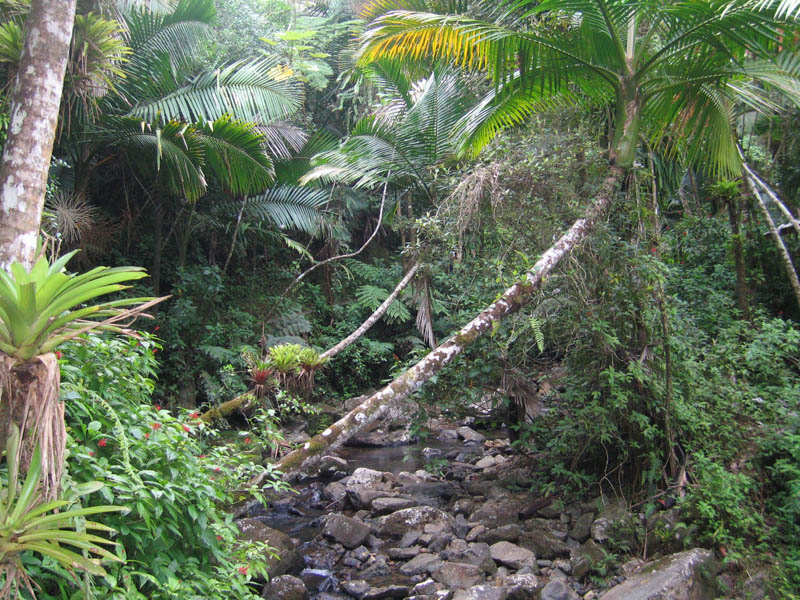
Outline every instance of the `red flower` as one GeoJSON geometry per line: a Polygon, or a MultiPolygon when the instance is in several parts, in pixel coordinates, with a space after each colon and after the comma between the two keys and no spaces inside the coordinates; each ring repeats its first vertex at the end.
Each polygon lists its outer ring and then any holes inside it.
{"type": "Polygon", "coordinates": [[[88,453],[90,457],[94,456],[94,451],[89,451],[88,453]]]}
{"type": "Polygon", "coordinates": [[[221,471],[221,468],[218,466],[214,468],[214,472],[217,473],[221,471]]]}
{"type": "Polygon", "coordinates": [[[149,433],[145,433],[144,436],[145,439],[149,439],[150,435],[149,433]]]}
{"type": "Polygon", "coordinates": [[[185,424],[183,426],[184,431],[189,432],[191,431],[191,427],[189,425],[185,424]]]}
{"type": "Polygon", "coordinates": [[[216,537],[218,541],[221,541],[223,539],[221,535],[217,535],[216,537]]]}
{"type": "Polygon", "coordinates": [[[161,428],[162,426],[160,423],[156,422],[151,425],[151,427],[153,430],[157,430],[161,428]]]}
{"type": "Polygon", "coordinates": [[[251,443],[251,439],[249,437],[245,437],[244,439],[244,443],[246,444],[250,444],[251,443]]]}
{"type": "Polygon", "coordinates": [[[60,351],[56,351],[55,354],[58,360],[62,358],[62,353],[60,351]]]}
{"type": "Polygon", "coordinates": [[[160,327],[161,326],[155,326],[153,330],[154,332],[159,331],[160,327]]]}
{"type": "Polygon", "coordinates": [[[107,445],[107,439],[105,438],[103,438],[98,441],[98,446],[101,447],[106,447],[107,445]]]}
{"type": "Polygon", "coordinates": [[[654,246],[650,251],[651,251],[651,253],[655,254],[657,250],[654,246]]]}
{"type": "Polygon", "coordinates": [[[238,567],[238,572],[243,575],[246,575],[248,571],[249,567],[249,566],[238,567]]]}
{"type": "Polygon", "coordinates": [[[206,458],[206,455],[204,454],[199,454],[201,455],[197,455],[197,458],[201,459],[206,458]]]}
{"type": "Polygon", "coordinates": [[[153,408],[157,411],[160,411],[162,407],[160,405],[156,404],[153,408]]]}
{"type": "Polygon", "coordinates": [[[194,419],[198,419],[200,416],[198,412],[193,412],[191,413],[190,413],[189,417],[194,419]]]}
{"type": "Polygon", "coordinates": [[[152,353],[155,354],[156,354],[158,349],[157,348],[153,348],[152,353]]]}

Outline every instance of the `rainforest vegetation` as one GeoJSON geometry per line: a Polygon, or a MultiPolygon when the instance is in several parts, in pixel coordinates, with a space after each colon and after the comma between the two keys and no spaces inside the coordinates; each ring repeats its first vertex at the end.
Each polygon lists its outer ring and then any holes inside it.
{"type": "Polygon", "coordinates": [[[791,0],[529,0],[495,2],[451,0],[80,0],[60,16],[45,0],[0,0],[0,141],[5,147],[0,183],[0,441],[5,453],[0,479],[0,597],[128,599],[259,598],[272,548],[238,539],[236,504],[254,498],[265,504],[322,451],[391,412],[423,439],[431,415],[459,419],[487,398],[505,418],[516,454],[536,458],[536,476],[525,484],[532,494],[580,498],[608,494],[622,497],[638,512],[652,511],[658,498],[675,498],[694,522],[692,544],[713,550],[733,578],[763,569],[775,598],[795,598],[800,585],[800,249],[800,4],[791,0]],[[31,58],[47,11],[67,25],[63,50],[63,92],[51,102],[53,148],[18,145],[47,137],[44,117],[19,103],[46,95],[23,87],[31,58]],[[544,409],[527,419],[519,389],[538,389],[544,409]],[[38,209],[19,209],[25,187],[38,190],[38,209]],[[361,413],[346,415],[345,400],[364,395],[361,413]],[[313,438],[304,445],[285,437],[300,426],[313,438]]]}

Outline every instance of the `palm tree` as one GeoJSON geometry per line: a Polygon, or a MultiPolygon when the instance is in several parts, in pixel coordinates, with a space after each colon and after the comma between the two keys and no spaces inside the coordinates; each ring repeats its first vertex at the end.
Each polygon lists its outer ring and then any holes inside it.
{"type": "Polygon", "coordinates": [[[292,470],[385,415],[389,404],[412,393],[500,319],[517,309],[538,289],[554,266],[589,234],[607,210],[627,172],[634,167],[638,149],[644,140],[650,147],[721,176],[737,176],[741,167],[731,115],[731,103],[737,97],[762,110],[771,105],[755,81],[800,99],[797,72],[783,67],[778,52],[782,24],[774,14],[743,0],[675,3],[664,0],[526,0],[502,5],[501,23],[479,21],[463,15],[415,11],[426,6],[424,0],[377,0],[363,9],[365,16],[374,17],[362,37],[360,60],[364,64],[383,58],[448,60],[467,69],[486,72],[494,85],[490,94],[461,121],[467,135],[462,150],[476,152],[501,130],[523,122],[535,111],[567,104],[586,103],[608,107],[612,115],[608,175],[585,214],[537,262],[525,277],[443,344],[320,436],[280,461],[281,468],[292,470]],[[523,23],[523,28],[508,28],[503,22],[523,23]]]}

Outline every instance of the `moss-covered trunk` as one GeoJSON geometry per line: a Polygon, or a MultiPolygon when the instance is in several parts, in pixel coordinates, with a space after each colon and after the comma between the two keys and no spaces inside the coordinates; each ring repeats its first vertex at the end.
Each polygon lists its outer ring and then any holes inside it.
{"type": "Polygon", "coordinates": [[[587,210],[553,246],[546,251],[527,274],[526,279],[511,286],[499,298],[453,336],[385,387],[366,399],[362,404],[325,430],[280,460],[277,466],[291,480],[302,468],[310,470],[323,455],[387,415],[392,404],[406,398],[452,361],[469,345],[507,315],[517,311],[527,299],[542,286],[551,271],[572,249],[586,238],[606,212],[614,198],[625,170],[613,165],[598,194],[587,210]]]}

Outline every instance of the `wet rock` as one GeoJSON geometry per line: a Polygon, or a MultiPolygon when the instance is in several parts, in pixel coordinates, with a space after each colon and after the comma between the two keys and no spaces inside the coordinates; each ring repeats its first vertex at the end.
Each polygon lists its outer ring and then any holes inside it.
{"type": "Polygon", "coordinates": [[[322,492],[323,498],[333,503],[342,501],[345,499],[347,492],[346,488],[341,482],[332,482],[325,486],[322,492]]]}
{"type": "Polygon", "coordinates": [[[291,575],[283,575],[271,579],[263,588],[261,597],[268,600],[308,600],[309,595],[306,587],[302,580],[291,575]]]}
{"type": "Polygon", "coordinates": [[[473,511],[475,507],[475,503],[472,499],[468,498],[460,498],[453,503],[452,512],[457,515],[461,514],[465,516],[469,516],[473,511]]]}
{"type": "Polygon", "coordinates": [[[303,582],[307,589],[321,592],[334,591],[338,586],[338,582],[331,571],[323,569],[304,569],[300,572],[299,577],[303,582]]]}
{"type": "Polygon", "coordinates": [[[459,438],[464,440],[467,443],[471,443],[482,444],[486,438],[481,434],[475,431],[468,426],[464,426],[457,429],[456,432],[459,438]]]}
{"type": "Polygon", "coordinates": [[[339,513],[332,513],[326,520],[323,535],[335,540],[347,548],[352,549],[362,545],[366,541],[370,534],[370,528],[363,523],[339,513]]]}
{"type": "Polygon", "coordinates": [[[390,548],[385,552],[390,559],[406,561],[412,559],[421,553],[421,549],[418,545],[405,548],[390,548]]]}
{"type": "Polygon", "coordinates": [[[592,539],[588,539],[582,546],[571,553],[570,563],[573,576],[579,580],[583,579],[592,569],[604,559],[605,555],[603,548],[592,539]]]}
{"type": "Polygon", "coordinates": [[[477,540],[479,536],[486,532],[487,528],[482,525],[477,525],[471,528],[470,528],[466,535],[464,539],[469,542],[473,542],[477,540]]]}
{"type": "Polygon", "coordinates": [[[437,553],[443,550],[450,542],[453,538],[453,534],[448,531],[441,531],[434,534],[428,544],[429,551],[437,553]]]}
{"type": "Polygon", "coordinates": [[[453,531],[452,517],[440,510],[426,506],[419,506],[400,510],[380,518],[379,523],[380,535],[387,537],[402,537],[409,531],[422,531],[428,533],[435,533],[439,531],[453,531]]]}
{"type": "Polygon", "coordinates": [[[474,586],[466,590],[457,591],[453,596],[453,600],[506,600],[507,596],[507,592],[505,588],[484,584],[474,586]]]}
{"type": "Polygon", "coordinates": [[[319,470],[320,476],[328,478],[335,477],[343,477],[346,475],[348,464],[346,460],[337,456],[327,455],[321,458],[318,468],[319,470]]]}
{"type": "Polygon", "coordinates": [[[409,585],[405,585],[395,583],[384,585],[371,587],[359,600],[381,600],[394,598],[399,599],[406,598],[408,595],[411,588],[409,585]]]}
{"type": "Polygon", "coordinates": [[[275,577],[288,573],[297,573],[303,566],[303,561],[290,537],[286,534],[266,526],[260,521],[254,518],[247,518],[236,522],[240,532],[239,539],[247,541],[265,542],[278,554],[265,557],[269,577],[275,577]]]}
{"type": "Polygon", "coordinates": [[[451,483],[439,481],[423,482],[408,484],[403,484],[400,489],[403,494],[419,499],[422,498],[436,498],[438,501],[443,499],[447,500],[460,493],[463,493],[457,486],[451,483]]]}
{"type": "Polygon", "coordinates": [[[366,547],[362,545],[354,549],[352,552],[353,557],[362,562],[363,562],[370,558],[371,555],[369,551],[366,547]]]}
{"type": "Polygon", "coordinates": [[[446,549],[442,551],[441,556],[446,560],[451,562],[466,563],[476,565],[484,572],[491,575],[497,571],[497,567],[491,556],[490,548],[488,544],[479,542],[475,543],[468,543],[463,540],[457,539],[451,542],[446,549]]]}
{"type": "Polygon", "coordinates": [[[429,574],[443,564],[443,561],[435,554],[426,553],[418,555],[400,568],[400,572],[405,575],[411,576],[421,574],[429,574]]]}
{"type": "Polygon", "coordinates": [[[574,522],[570,531],[571,537],[580,542],[585,542],[589,537],[591,533],[591,526],[594,520],[594,513],[582,513],[574,522]]]}
{"type": "Polygon", "coordinates": [[[449,429],[443,429],[437,434],[437,439],[444,441],[450,441],[458,439],[459,435],[457,430],[449,429]]]}
{"type": "Polygon", "coordinates": [[[514,542],[518,540],[522,533],[522,526],[516,523],[513,523],[499,527],[487,530],[482,533],[477,537],[478,541],[485,542],[491,545],[500,541],[505,541],[514,542]]]}
{"type": "Polygon", "coordinates": [[[370,585],[367,581],[359,579],[360,580],[354,580],[343,582],[341,585],[341,589],[351,596],[360,599],[369,591],[370,585]]]}
{"type": "Polygon", "coordinates": [[[445,562],[430,574],[435,581],[442,583],[447,588],[452,590],[467,589],[481,582],[483,578],[481,571],[477,566],[465,563],[445,562]]]}
{"type": "Polygon", "coordinates": [[[373,514],[382,515],[387,514],[399,510],[413,507],[417,505],[417,501],[411,498],[391,497],[378,497],[372,501],[371,506],[373,514]]]}
{"type": "Polygon", "coordinates": [[[345,485],[348,497],[356,508],[367,508],[374,499],[381,496],[385,496],[385,492],[388,487],[383,481],[383,473],[375,470],[364,468],[357,468],[347,480],[345,485]]]}
{"type": "Polygon", "coordinates": [[[403,535],[398,544],[398,546],[402,548],[411,546],[417,542],[421,534],[421,531],[409,531],[403,535]]]}
{"type": "Polygon", "coordinates": [[[626,504],[622,501],[616,501],[607,505],[593,522],[591,528],[591,537],[597,542],[603,544],[612,541],[618,544],[626,545],[631,550],[635,545],[635,533],[636,523],[633,517],[629,512],[626,504]]]}
{"type": "Polygon", "coordinates": [[[529,550],[506,541],[501,541],[494,544],[490,547],[491,556],[494,561],[502,564],[514,569],[520,569],[526,567],[537,568],[535,554],[529,550]]]}
{"type": "Polygon", "coordinates": [[[504,584],[507,588],[507,600],[530,600],[536,597],[536,594],[540,587],[539,581],[535,575],[531,574],[515,574],[504,579],[504,584]]]}
{"type": "Polygon", "coordinates": [[[648,600],[655,597],[661,600],[713,600],[716,596],[716,576],[719,566],[711,551],[703,549],[694,549],[665,557],[645,566],[637,573],[621,584],[616,586],[600,596],[600,600],[648,600]]]}
{"type": "Polygon", "coordinates": [[[578,594],[562,581],[550,581],[541,591],[540,600],[578,600],[579,598],[578,594]]]}
{"type": "Polygon", "coordinates": [[[321,538],[320,538],[301,546],[300,552],[307,567],[315,569],[332,569],[335,565],[342,557],[345,551],[341,545],[337,545],[333,547],[325,543],[321,543],[321,538]]]}
{"type": "Polygon", "coordinates": [[[396,475],[396,484],[403,486],[414,484],[422,483],[423,480],[419,477],[411,473],[404,471],[402,471],[396,475]]]}
{"type": "Polygon", "coordinates": [[[359,573],[359,577],[369,581],[373,581],[376,579],[386,577],[391,574],[391,568],[388,566],[386,557],[382,555],[376,555],[378,556],[371,557],[365,564],[363,569],[359,573]]]}

